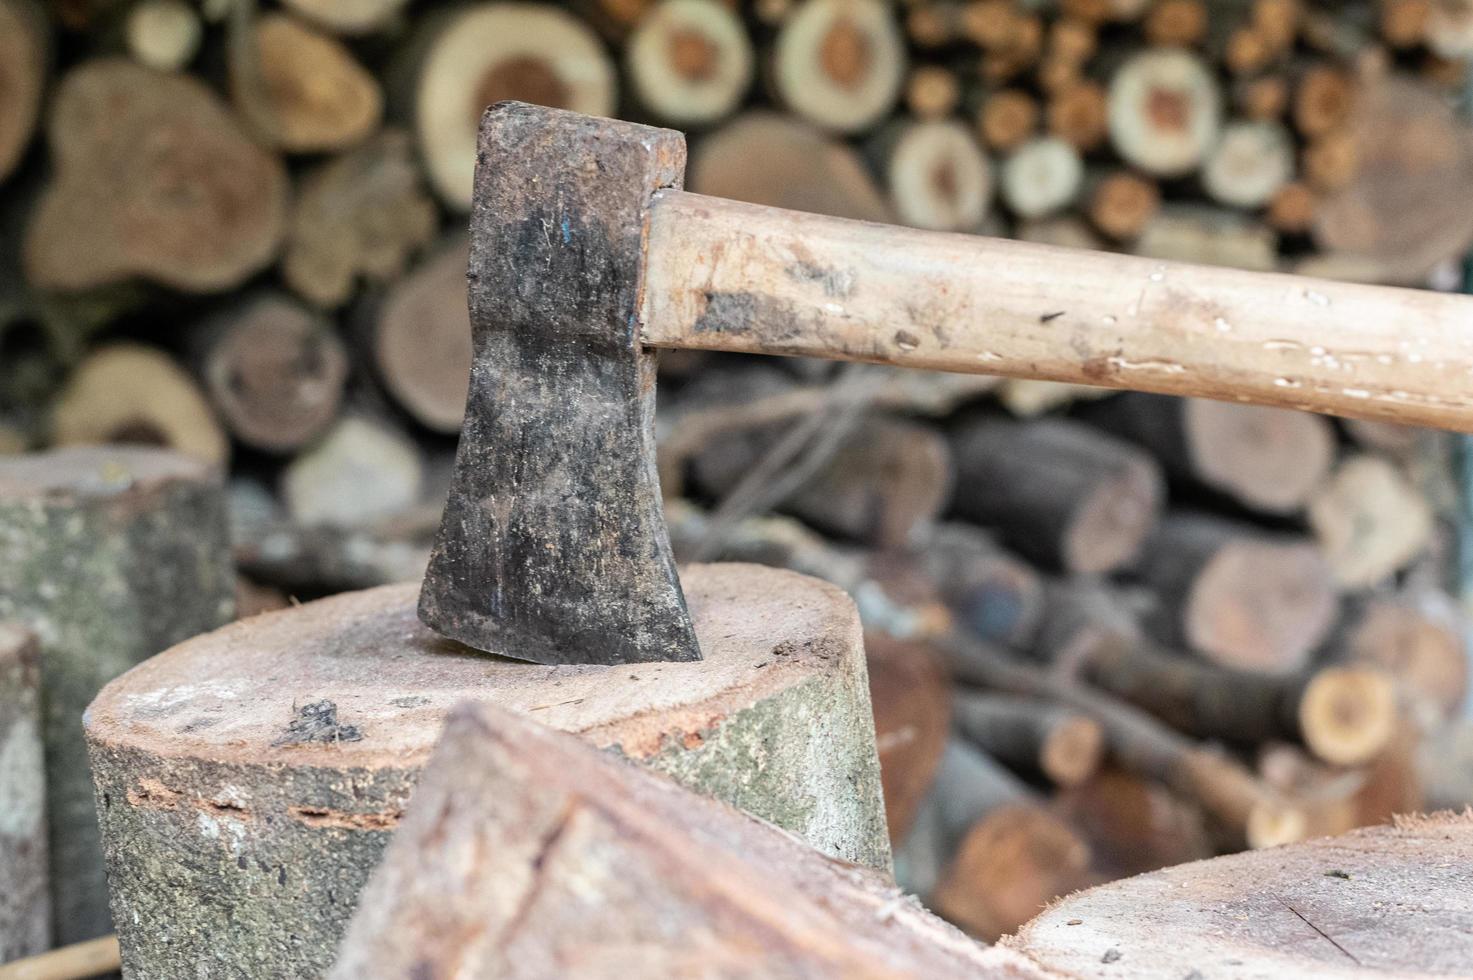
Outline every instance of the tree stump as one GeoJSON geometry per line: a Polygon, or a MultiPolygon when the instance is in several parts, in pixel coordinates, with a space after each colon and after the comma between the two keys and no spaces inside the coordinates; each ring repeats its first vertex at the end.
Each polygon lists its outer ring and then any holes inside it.
{"type": "Polygon", "coordinates": [[[34,634],[14,624],[0,622],[0,963],[40,953],[51,947],[51,907],[49,891],[39,652],[34,634]]]}
{"type": "Polygon", "coordinates": [[[884,869],[889,855],[858,619],[851,602],[836,588],[790,573],[740,564],[686,568],[683,582],[705,658],[701,662],[549,667],[487,656],[442,639],[417,621],[417,587],[408,584],[343,595],[244,621],[169,650],[108,687],[92,705],[87,726],[126,968],[139,977],[316,976],[327,971],[363,884],[389,840],[451,707],[465,699],[509,707],[659,770],[684,784],[768,819],[834,856],[884,869]]]}
{"type": "Polygon", "coordinates": [[[110,931],[105,880],[82,726],[83,710],[104,683],[159,650],[231,619],[234,576],[229,563],[224,500],[218,477],[207,464],[156,449],[108,447],[0,458],[0,619],[14,620],[32,629],[39,638],[46,705],[44,723],[53,902],[58,943],[78,942],[110,931]]]}
{"type": "Polygon", "coordinates": [[[1444,815],[1399,819],[1394,827],[1377,827],[1269,851],[1243,853],[1174,867],[1095,888],[1058,903],[1003,943],[1044,967],[1074,977],[1128,976],[1138,978],[1315,976],[1327,977],[1462,975],[1473,958],[1473,902],[1467,887],[1467,869],[1473,860],[1473,817],[1444,815]]]}

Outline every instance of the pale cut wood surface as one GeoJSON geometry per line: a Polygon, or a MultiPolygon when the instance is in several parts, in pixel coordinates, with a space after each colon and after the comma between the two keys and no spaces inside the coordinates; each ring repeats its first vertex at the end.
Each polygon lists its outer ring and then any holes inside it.
{"type": "Polygon", "coordinates": [[[1470,896],[1468,868],[1473,864],[1473,817],[1444,815],[1398,820],[1396,827],[1378,827],[1274,850],[1243,853],[1175,867],[1095,888],[1060,902],[1003,943],[1046,967],[1076,978],[1110,977],[1173,980],[1189,977],[1279,980],[1286,978],[1337,978],[1465,976],[1473,959],[1473,900],[1470,896]]]}
{"type": "Polygon", "coordinates": [[[349,980],[455,976],[459,978],[630,977],[1041,978],[1048,975],[1012,953],[973,945],[879,876],[823,857],[772,827],[599,753],[577,740],[490,705],[463,705],[452,716],[404,822],[367,889],[331,977],[349,980]]]}
{"type": "Polygon", "coordinates": [[[1468,394],[1473,348],[1473,301],[1450,295],[1180,264],[1152,259],[906,229],[774,210],[677,191],[663,191],[652,208],[642,316],[644,341],[655,346],[830,357],[1252,402],[1357,417],[1473,431],[1473,401],[1468,394]]]}

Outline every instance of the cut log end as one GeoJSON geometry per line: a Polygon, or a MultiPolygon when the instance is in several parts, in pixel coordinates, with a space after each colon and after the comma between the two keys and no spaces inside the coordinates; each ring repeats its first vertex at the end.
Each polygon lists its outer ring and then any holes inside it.
{"type": "Polygon", "coordinates": [[[1359,455],[1346,460],[1309,502],[1309,522],[1339,583],[1350,588],[1364,588],[1386,580],[1420,554],[1431,538],[1433,520],[1430,506],[1420,491],[1389,461],[1379,456],[1359,455]]]}
{"type": "Polygon", "coordinates": [[[971,231],[977,229],[986,217],[991,193],[991,169],[987,158],[963,125],[951,121],[918,122],[905,128],[896,139],[886,166],[887,181],[896,213],[902,222],[916,227],[949,231],[971,231]]]}
{"type": "Polygon", "coordinates": [[[831,586],[787,572],[741,564],[687,567],[683,582],[705,659],[691,663],[552,667],[494,658],[446,643],[416,621],[414,584],[348,594],[239,622],[176,647],[108,686],[88,713],[87,731],[102,809],[125,960],[130,970],[150,975],[180,961],[240,964],[241,971],[275,976],[325,973],[361,885],[374,867],[450,710],[464,699],[513,709],[659,770],[685,785],[768,819],[831,855],[884,870],[889,858],[858,622],[851,600],[831,586]],[[255,858],[242,870],[220,836],[241,840],[255,858]],[[154,940],[165,925],[188,938],[164,947],[154,940]]]}
{"type": "Polygon", "coordinates": [[[17,165],[29,144],[39,119],[45,84],[46,63],[50,47],[45,16],[30,0],[0,0],[0,181],[4,180],[17,165]]]}
{"type": "Polygon", "coordinates": [[[1088,203],[1089,218],[1097,229],[1108,237],[1120,241],[1128,241],[1138,237],[1153,219],[1160,206],[1160,191],[1155,183],[1136,174],[1123,171],[1106,175],[1095,187],[1088,203]]]}
{"type": "Polygon", "coordinates": [[[1180,176],[1198,167],[1216,142],[1220,127],[1221,97],[1215,76],[1198,56],[1179,48],[1163,48],[1136,55],[1115,74],[1109,90],[1109,130],[1114,146],[1124,159],[1148,173],[1161,176],[1180,176]]]}
{"type": "Polygon", "coordinates": [[[1307,686],[1299,703],[1297,721],[1305,743],[1318,758],[1335,765],[1358,765],[1371,760],[1385,748],[1397,731],[1397,714],[1395,687],[1390,677],[1378,670],[1362,668],[1330,668],[1317,673],[1307,686]]]}
{"type": "Polygon", "coordinates": [[[1104,755],[1105,743],[1103,730],[1097,722],[1085,716],[1075,716],[1062,722],[1052,730],[1042,749],[1040,760],[1041,769],[1055,785],[1063,787],[1077,786],[1087,780],[1098,770],[1104,755]]]}
{"type": "Polygon", "coordinates": [[[601,41],[583,21],[556,7],[526,4],[486,4],[466,8],[441,27],[429,43],[414,84],[414,129],[431,185],[449,207],[463,213],[470,210],[480,117],[488,106],[501,101],[515,100],[599,116],[612,116],[617,102],[617,73],[601,41]]]}
{"type": "Polygon", "coordinates": [[[1289,514],[1299,510],[1323,482],[1335,460],[1335,435],[1331,423],[1321,416],[1289,410],[1191,398],[1181,404],[1183,434],[1187,445],[1188,463],[1198,480],[1255,510],[1275,514],[1289,514]]]}
{"type": "Polygon", "coordinates": [[[773,52],[772,79],[778,98],[794,112],[818,126],[838,132],[852,133],[866,128],[887,114],[897,101],[904,81],[904,49],[901,34],[888,5],[874,0],[805,0],[781,26],[773,52]]]}
{"type": "Polygon", "coordinates": [[[1216,200],[1233,207],[1251,209],[1262,207],[1295,175],[1294,142],[1288,131],[1278,122],[1261,122],[1234,122],[1224,128],[1216,145],[1209,154],[1203,169],[1203,184],[1209,195],[1216,200]]]}
{"type": "Polygon", "coordinates": [[[134,59],[145,66],[163,71],[176,71],[185,67],[197,55],[203,36],[203,27],[198,13],[182,0],[143,0],[129,11],[125,25],[126,45],[134,59]]]}
{"type": "Polygon", "coordinates": [[[1066,975],[1099,976],[1101,960],[1115,961],[1133,976],[1168,978],[1240,971],[1247,962],[1282,975],[1352,976],[1370,972],[1403,976],[1458,973],[1473,956],[1473,915],[1461,870],[1473,859],[1473,821],[1448,814],[1399,820],[1394,827],[1380,827],[1264,853],[1244,853],[1176,867],[1102,886],[1059,902],[1004,943],[1045,967],[1066,975]]]}
{"type": "Polygon", "coordinates": [[[1082,159],[1076,147],[1056,137],[1042,137],[1029,140],[1014,150],[1003,164],[1000,185],[1001,195],[1014,214],[1024,219],[1037,219],[1059,212],[1072,204],[1080,193],[1084,175],[1082,159]]]}
{"type": "Polygon", "coordinates": [[[452,242],[393,286],[385,300],[372,341],[377,367],[391,393],[419,422],[437,431],[449,433],[459,430],[466,402],[472,357],[471,333],[465,283],[468,255],[466,242],[452,242]]]}
{"type": "Polygon", "coordinates": [[[1063,545],[1066,567],[1085,573],[1098,572],[1120,567],[1135,557],[1142,541],[1148,536],[1159,516],[1162,493],[1160,472],[1143,460],[1124,460],[1117,474],[1105,481],[1081,504],[1063,545]]]}
{"type": "Polygon", "coordinates": [[[637,26],[625,49],[629,73],[638,101],[660,119],[676,125],[705,126],[725,117],[735,110],[752,82],[754,58],[747,30],[728,6],[715,0],[666,0],[656,6],[637,26]]]}

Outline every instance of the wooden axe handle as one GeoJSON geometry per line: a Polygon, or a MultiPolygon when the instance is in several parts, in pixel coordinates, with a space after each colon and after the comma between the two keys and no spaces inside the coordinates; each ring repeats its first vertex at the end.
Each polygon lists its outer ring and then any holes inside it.
{"type": "Polygon", "coordinates": [[[1473,432],[1473,298],[1415,290],[1332,282],[1272,273],[1249,272],[955,234],[943,234],[768,208],[672,190],[659,192],[650,213],[641,313],[646,345],[850,359],[930,369],[1041,379],[1264,404],[1356,417],[1473,432]]]}

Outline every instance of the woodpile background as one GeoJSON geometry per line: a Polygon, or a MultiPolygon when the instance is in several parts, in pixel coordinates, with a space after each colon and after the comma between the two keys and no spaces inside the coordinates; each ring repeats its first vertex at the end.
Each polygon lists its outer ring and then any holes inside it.
{"type": "MultiPolygon", "coordinates": [[[[341,0],[48,0],[0,0],[0,451],[95,442],[160,443],[229,467],[242,614],[312,596],[414,577],[422,570],[460,425],[470,351],[463,277],[475,127],[487,103],[514,98],[669,125],[691,133],[691,190],[808,211],[1196,261],[1451,289],[1473,231],[1473,148],[1455,112],[1473,45],[1473,6],[1461,0],[1314,3],[1298,0],[912,0],[585,0],[559,5],[341,0]]],[[[1453,557],[1450,440],[1439,435],[1258,408],[1029,383],[679,352],[661,363],[661,468],[673,534],[683,558],[763,561],[822,576],[852,591],[870,630],[871,681],[900,879],[953,921],[989,940],[1018,927],[1055,894],[1201,856],[1384,822],[1393,813],[1473,801],[1461,611],[1447,589],[1453,557]]]]}

